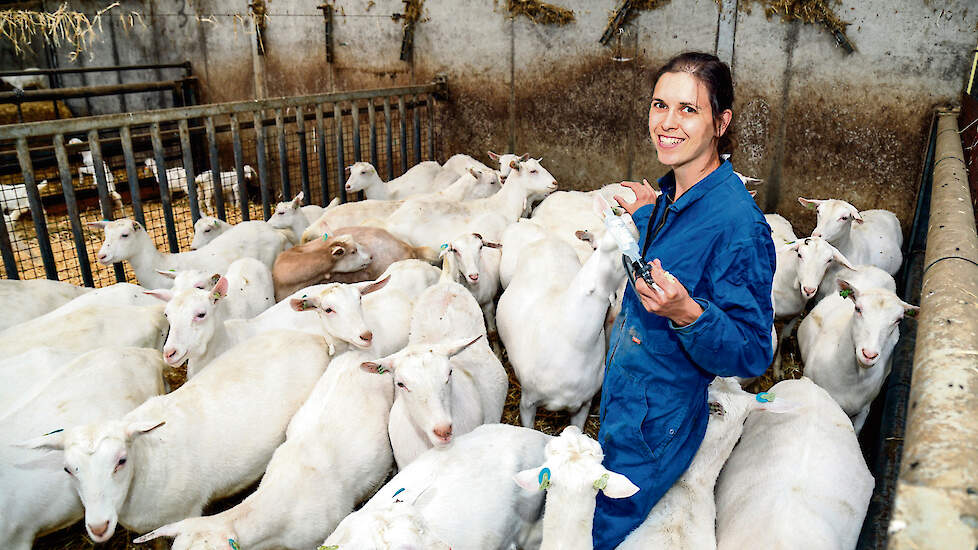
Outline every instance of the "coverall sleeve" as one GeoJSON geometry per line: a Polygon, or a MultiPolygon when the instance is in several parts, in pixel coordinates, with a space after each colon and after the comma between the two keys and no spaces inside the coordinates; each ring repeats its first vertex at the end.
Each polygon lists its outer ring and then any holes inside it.
{"type": "Polygon", "coordinates": [[[713,283],[713,299],[709,300],[694,296],[704,311],[695,322],[680,328],[670,321],[670,325],[677,333],[681,344],[697,366],[714,375],[724,377],[730,376],[751,377],[762,375],[773,359],[772,339],[773,307],[771,296],[775,263],[773,243],[768,235],[754,236],[728,248],[714,260],[711,275],[713,283]]]}
{"type": "Polygon", "coordinates": [[[638,234],[641,245],[647,230],[648,226],[651,221],[650,217],[654,211],[655,203],[651,203],[641,207],[632,215],[632,219],[638,230],[638,234]]]}

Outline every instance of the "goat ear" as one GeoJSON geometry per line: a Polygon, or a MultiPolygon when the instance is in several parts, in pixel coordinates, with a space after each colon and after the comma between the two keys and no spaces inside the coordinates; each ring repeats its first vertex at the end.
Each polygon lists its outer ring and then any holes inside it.
{"type": "Polygon", "coordinates": [[[345,173],[350,174],[352,173],[352,170],[353,166],[351,164],[350,166],[346,166],[344,170],[345,170],[345,173]]]}
{"type": "Polygon", "coordinates": [[[859,290],[847,281],[842,279],[837,280],[838,287],[840,290],[840,294],[854,301],[858,298],[859,294],[859,290]]]}
{"type": "Polygon", "coordinates": [[[361,363],[360,368],[366,372],[376,374],[384,374],[388,372],[392,372],[394,366],[393,355],[373,361],[361,363]]]}
{"type": "Polygon", "coordinates": [[[165,420],[159,421],[147,421],[130,423],[125,429],[125,435],[128,441],[135,436],[147,433],[165,424],[165,420]]]}
{"type": "Polygon", "coordinates": [[[143,229],[142,225],[138,222],[134,220],[131,221],[133,231],[139,231],[143,229]]]}
{"type": "Polygon", "coordinates": [[[904,315],[911,317],[916,317],[920,310],[920,306],[917,306],[904,302],[901,299],[900,303],[905,308],[904,315]]]}
{"type": "Polygon", "coordinates": [[[379,290],[385,286],[390,280],[390,274],[388,276],[378,281],[369,281],[365,283],[357,285],[360,291],[361,295],[365,295],[375,291],[379,290]]]}
{"type": "MultiPolygon", "coordinates": [[[[524,154],[519,157],[519,161],[523,162],[524,161],[528,160],[530,157],[529,153],[525,153],[527,154],[524,154]]],[[[542,158],[540,159],[538,159],[538,161],[542,160],[542,158]]]]}
{"type": "Polygon", "coordinates": [[[621,474],[605,470],[602,475],[595,479],[594,486],[603,492],[606,497],[613,498],[626,498],[631,496],[638,492],[639,488],[631,482],[628,478],[621,474]]]}
{"type": "Polygon", "coordinates": [[[832,247],[833,253],[833,260],[847,268],[852,270],[856,270],[856,267],[850,263],[846,257],[837,249],[834,247],[832,247]]]}
{"type": "Polygon", "coordinates": [[[220,280],[222,276],[221,274],[217,273],[211,275],[210,281],[212,286],[217,284],[220,280]]]}
{"type": "Polygon", "coordinates": [[[478,179],[480,175],[480,174],[479,170],[474,167],[471,166],[467,168],[467,170],[474,178],[478,179]]]}
{"type": "Polygon", "coordinates": [[[575,235],[579,240],[593,244],[593,235],[589,231],[583,230],[575,230],[575,235]]]}
{"type": "Polygon", "coordinates": [[[498,161],[500,155],[490,150],[488,153],[489,158],[494,161],[498,161]]]}
{"type": "Polygon", "coordinates": [[[513,477],[514,482],[526,491],[531,492],[535,492],[541,490],[541,485],[538,479],[540,472],[544,466],[520,471],[516,474],[513,477]]]}
{"type": "Polygon", "coordinates": [[[819,204],[824,201],[813,199],[807,199],[802,197],[798,197],[799,203],[809,209],[816,209],[819,204]]]}
{"type": "Polygon", "coordinates": [[[166,302],[170,301],[173,297],[173,292],[169,289],[153,289],[155,290],[144,291],[144,294],[149,295],[166,302]]]}
{"type": "Polygon", "coordinates": [[[304,192],[300,191],[294,198],[292,202],[292,207],[295,208],[299,208],[304,197],[304,192]]]}
{"type": "Polygon", "coordinates": [[[165,525],[154,530],[133,540],[133,542],[139,544],[162,537],[174,538],[182,534],[181,525],[184,521],[183,520],[177,522],[165,525]]]}
{"type": "Polygon", "coordinates": [[[103,229],[112,222],[105,220],[99,220],[101,221],[88,222],[87,225],[92,228],[103,229]]]}
{"type": "Polygon", "coordinates": [[[346,254],[346,251],[342,243],[332,246],[331,252],[332,256],[336,257],[340,257],[346,254]]]}
{"type": "Polygon", "coordinates": [[[228,293],[229,283],[225,277],[221,276],[212,289],[210,295],[212,303],[215,303],[221,299],[227,297],[228,293]]]}
{"type": "Polygon", "coordinates": [[[519,170],[519,164],[516,160],[512,160],[510,163],[510,168],[517,170],[519,170]]]}
{"type": "Polygon", "coordinates": [[[175,279],[177,274],[178,273],[174,270],[156,270],[157,273],[162,276],[171,279],[175,279]]]}
{"type": "Polygon", "coordinates": [[[857,209],[853,208],[852,215],[852,219],[858,223],[860,224],[864,223],[864,219],[861,216],[857,209]]]}
{"type": "Polygon", "coordinates": [[[493,248],[497,249],[502,248],[502,244],[488,241],[483,241],[483,246],[486,247],[493,248]]]}
{"type": "Polygon", "coordinates": [[[458,340],[452,343],[439,345],[436,349],[448,357],[451,358],[460,353],[483,337],[483,335],[481,334],[472,339],[466,339],[458,340]]]}
{"type": "Polygon", "coordinates": [[[290,305],[292,309],[299,312],[306,311],[318,308],[321,303],[319,297],[315,296],[309,297],[305,297],[299,298],[292,298],[290,301],[290,305]]]}
{"type": "Polygon", "coordinates": [[[63,429],[59,429],[44,435],[18,443],[13,446],[28,449],[64,450],[64,433],[63,429]]]}
{"type": "Polygon", "coordinates": [[[755,190],[750,190],[748,191],[751,197],[756,197],[757,193],[757,191],[755,190]]]}

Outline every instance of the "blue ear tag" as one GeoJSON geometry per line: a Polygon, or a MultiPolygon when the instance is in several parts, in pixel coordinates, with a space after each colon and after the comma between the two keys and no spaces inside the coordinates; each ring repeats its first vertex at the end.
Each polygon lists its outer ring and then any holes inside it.
{"type": "Polygon", "coordinates": [[[392,500],[393,498],[395,502],[404,502],[396,498],[396,496],[405,491],[405,488],[401,487],[403,488],[399,488],[392,496],[392,500]]]}
{"type": "Polygon", "coordinates": [[[762,392],[757,394],[756,394],[755,398],[757,402],[766,403],[773,402],[775,399],[775,394],[771,392],[762,392]]]}
{"type": "Polygon", "coordinates": [[[45,434],[43,434],[43,436],[47,436],[52,435],[56,433],[62,432],[65,430],[62,428],[60,428],[49,432],[45,434]]]}
{"type": "Polygon", "coordinates": [[[607,486],[608,481],[610,477],[608,473],[604,473],[601,477],[594,481],[593,486],[597,490],[604,490],[607,486]]]}
{"type": "Polygon", "coordinates": [[[550,484],[550,479],[551,471],[547,467],[542,468],[538,476],[539,490],[545,490],[549,488],[550,484]]]}
{"type": "Polygon", "coordinates": [[[323,236],[323,241],[326,241],[328,238],[328,233],[324,233],[323,236]]]}
{"type": "Polygon", "coordinates": [[[229,547],[233,550],[240,550],[240,548],[236,542],[233,538],[229,538],[228,541],[229,547]]]}
{"type": "Polygon", "coordinates": [[[448,244],[446,243],[444,243],[439,246],[440,250],[444,250],[448,248],[448,244]]]}

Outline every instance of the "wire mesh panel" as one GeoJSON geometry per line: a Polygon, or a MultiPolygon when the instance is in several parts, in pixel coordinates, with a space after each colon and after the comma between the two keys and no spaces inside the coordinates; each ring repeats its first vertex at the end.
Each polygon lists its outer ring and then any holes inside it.
{"type": "Polygon", "coordinates": [[[0,198],[5,220],[0,232],[3,277],[26,279],[47,277],[90,286],[104,286],[122,280],[137,282],[129,263],[105,266],[96,261],[104,232],[90,223],[106,219],[130,218],[143,225],[160,252],[187,252],[193,239],[193,223],[201,216],[210,215],[233,223],[266,219],[276,203],[308,189],[303,203],[325,205],[335,197],[344,197],[344,166],[360,160],[376,163],[379,173],[396,177],[418,161],[435,159],[432,122],[439,85],[430,85],[191,107],[58,121],[0,126],[0,198]]]}

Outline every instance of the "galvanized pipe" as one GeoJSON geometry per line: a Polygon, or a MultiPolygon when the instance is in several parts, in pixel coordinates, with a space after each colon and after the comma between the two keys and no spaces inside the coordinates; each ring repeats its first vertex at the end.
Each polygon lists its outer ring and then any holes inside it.
{"type": "Polygon", "coordinates": [[[285,201],[291,200],[293,196],[289,179],[288,154],[287,143],[285,131],[285,125],[283,121],[283,110],[278,108],[275,112],[275,122],[277,134],[281,186],[282,200],[285,201]]]}
{"type": "Polygon", "coordinates": [[[63,194],[65,198],[66,209],[70,222],[74,242],[78,258],[78,262],[84,286],[94,287],[94,280],[92,275],[91,266],[88,260],[87,245],[72,182],[73,173],[69,162],[63,134],[56,134],[53,139],[63,194]]]}
{"type": "Polygon", "coordinates": [[[315,104],[315,114],[317,137],[317,148],[319,167],[322,202],[321,206],[325,206],[330,202],[328,186],[328,171],[326,151],[325,130],[322,104],[315,104]]]}
{"type": "Polygon", "coordinates": [[[414,164],[419,164],[421,161],[421,127],[419,107],[419,102],[417,96],[415,95],[412,107],[413,119],[413,135],[414,157],[414,164]]]}
{"type": "Polygon", "coordinates": [[[213,117],[207,117],[205,121],[206,135],[208,143],[208,152],[211,175],[215,192],[214,197],[218,218],[226,221],[226,208],[224,200],[224,191],[219,162],[219,156],[216,138],[216,132],[213,117]]]}
{"type": "Polygon", "coordinates": [[[394,178],[393,171],[393,143],[391,127],[391,106],[389,97],[383,97],[383,106],[385,122],[386,151],[387,181],[389,181],[394,178]]]}
{"type": "Polygon", "coordinates": [[[377,146],[376,123],[376,118],[375,107],[373,99],[369,99],[368,102],[368,116],[369,132],[368,137],[370,153],[370,161],[376,170],[377,168],[377,146]]]}
{"type": "Polygon", "coordinates": [[[300,169],[301,184],[303,195],[302,205],[307,205],[311,204],[311,195],[307,146],[305,127],[305,118],[303,108],[300,106],[296,108],[296,116],[297,132],[299,147],[300,169]]]}
{"type": "Polygon", "coordinates": [[[0,77],[13,76],[40,75],[52,75],[100,72],[123,71],[153,69],[178,68],[188,69],[190,65],[190,60],[180,63],[147,64],[131,65],[88,67],[47,69],[47,68],[27,70],[16,70],[0,71],[0,77]]]}
{"type": "Polygon", "coordinates": [[[182,86],[186,80],[196,80],[196,76],[188,79],[165,81],[95,86],[90,86],[35,90],[29,90],[18,92],[0,92],[0,103],[14,103],[18,104],[27,102],[49,100],[60,100],[72,98],[84,98],[131,93],[137,93],[176,89],[182,86]]]}
{"type": "MultiPolygon", "coordinates": [[[[186,181],[185,181],[192,220],[195,224],[200,217],[200,206],[198,203],[198,194],[196,186],[194,165],[187,120],[183,119],[178,122],[178,126],[186,181]]],[[[221,189],[218,182],[215,180],[215,192],[220,193],[221,189]]]]}
{"type": "Polygon", "coordinates": [[[57,267],[54,258],[39,192],[34,177],[33,168],[25,137],[17,140],[16,147],[19,161],[23,176],[33,223],[36,231],[36,236],[40,249],[41,255],[47,278],[58,281],[57,267]]]}
{"type": "Polygon", "coordinates": [[[359,105],[355,100],[351,105],[352,135],[354,162],[361,162],[360,124],[359,105]]]}
{"type": "Polygon", "coordinates": [[[339,103],[333,103],[334,112],[335,134],[337,166],[337,179],[339,191],[342,203],[346,203],[348,199],[344,182],[345,165],[343,135],[342,112],[339,103]]]}
{"type": "Polygon", "coordinates": [[[164,214],[164,218],[169,249],[171,253],[175,253],[179,252],[179,245],[174,223],[171,199],[166,171],[165,154],[162,142],[159,123],[153,123],[150,130],[155,162],[157,165],[157,175],[160,193],[161,204],[164,214]]]}
{"type": "Polygon", "coordinates": [[[939,116],[931,210],[921,294],[921,303],[906,435],[888,546],[889,550],[968,548],[978,547],[978,387],[978,243],[965,163],[955,112],[942,112],[939,116]]]}
{"type": "Polygon", "coordinates": [[[398,99],[399,124],[400,132],[400,145],[401,167],[401,174],[407,171],[408,167],[408,145],[407,130],[406,109],[404,96],[402,94],[398,99]]]}
{"type": "MultiPolygon", "coordinates": [[[[107,186],[107,176],[105,172],[107,165],[103,160],[103,156],[101,150],[101,143],[97,130],[90,130],[88,133],[88,143],[94,165],[96,185],[103,219],[108,220],[114,219],[114,200],[109,197],[107,186]]],[[[120,261],[112,265],[113,267],[117,282],[126,282],[124,266],[120,261]]]]}
{"type": "MultiPolygon", "coordinates": [[[[253,116],[254,127],[256,146],[256,154],[263,212],[263,219],[267,220],[271,215],[268,170],[266,158],[265,139],[265,134],[262,115],[260,111],[254,111],[253,116]]],[[[239,186],[244,183],[244,179],[239,179],[239,186]]]]}
{"type": "Polygon", "coordinates": [[[0,223],[0,254],[3,259],[6,278],[16,280],[20,278],[15,255],[14,256],[6,223],[0,223]]]}
{"type": "Polygon", "coordinates": [[[144,213],[142,206],[138,174],[138,168],[136,167],[134,153],[132,143],[131,128],[127,126],[120,127],[120,136],[126,167],[127,175],[131,196],[131,200],[135,218],[145,227],[146,225],[144,213]]]}
{"type": "MultiPolygon", "coordinates": [[[[250,221],[250,212],[248,204],[243,165],[243,155],[239,121],[236,114],[231,114],[230,118],[233,146],[233,152],[235,167],[235,171],[240,190],[239,203],[240,212],[242,221],[250,221]]],[[[218,171],[217,181],[220,181],[220,175],[218,171]]],[[[220,188],[223,190],[223,183],[220,188]]]]}

